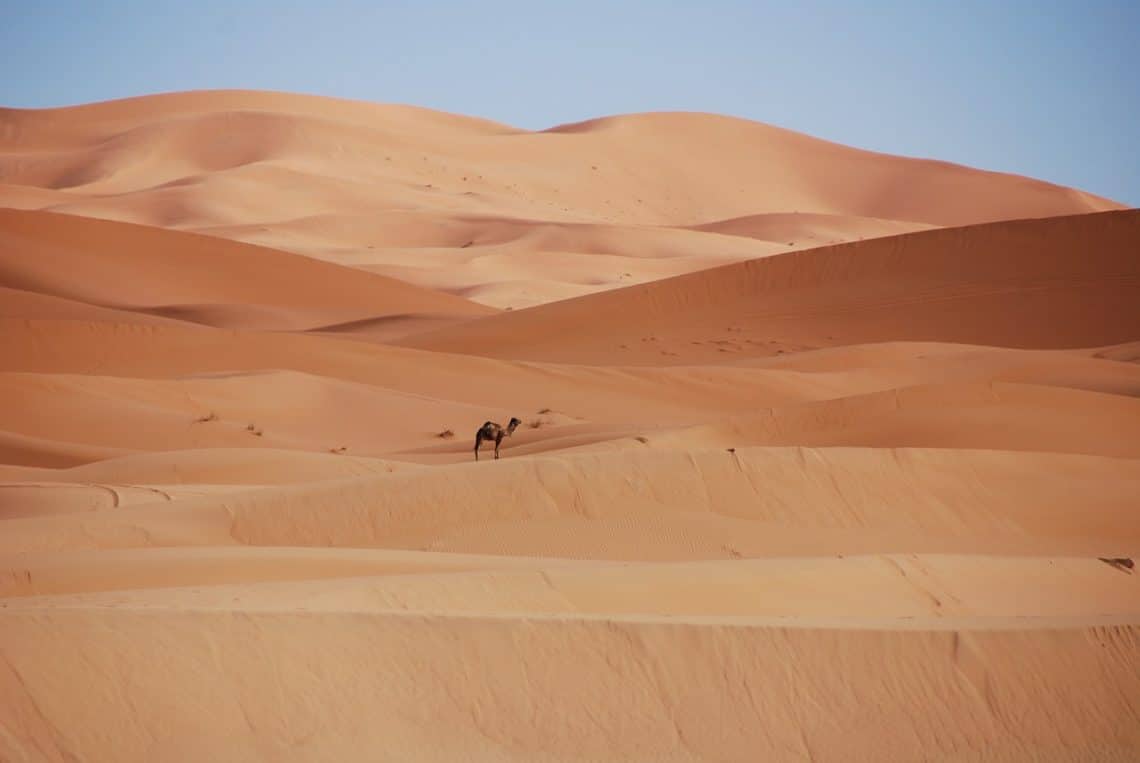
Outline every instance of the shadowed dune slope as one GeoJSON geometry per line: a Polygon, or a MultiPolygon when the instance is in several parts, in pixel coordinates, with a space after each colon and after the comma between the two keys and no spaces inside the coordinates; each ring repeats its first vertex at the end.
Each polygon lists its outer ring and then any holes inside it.
{"type": "Polygon", "coordinates": [[[781,213],[773,212],[711,222],[692,227],[697,230],[780,243],[809,241],[818,246],[851,238],[859,239],[902,234],[937,226],[928,224],[869,218],[842,217],[816,213],[781,213]]]}
{"type": "Polygon", "coordinates": [[[650,284],[518,311],[408,338],[405,344],[428,349],[557,362],[673,365],[746,355],[766,355],[833,345],[901,340],[956,342],[1039,348],[1085,347],[1130,341],[1140,334],[1140,258],[1140,211],[1124,211],[1042,220],[1004,222],[971,227],[929,231],[817,249],[725,266],[650,284]]]}
{"type": "MultiPolygon", "coordinates": [[[[0,209],[0,285],[10,289],[139,313],[139,322],[155,322],[151,314],[223,327],[297,330],[320,327],[331,323],[391,316],[443,316],[456,319],[489,314],[492,310],[455,297],[289,253],[195,235],[128,224],[49,213],[0,209]]],[[[92,310],[89,319],[105,318],[106,312],[92,310]]]]}

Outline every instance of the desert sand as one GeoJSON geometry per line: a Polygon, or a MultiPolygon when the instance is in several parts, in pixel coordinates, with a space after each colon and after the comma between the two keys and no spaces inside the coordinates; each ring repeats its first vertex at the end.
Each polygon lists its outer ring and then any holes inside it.
{"type": "Polygon", "coordinates": [[[0,760],[514,760],[1134,760],[1140,757],[1140,574],[1126,561],[1140,557],[1140,212],[1083,191],[947,163],[871,153],[741,119],[689,113],[623,114],[536,132],[424,109],[267,92],[204,90],[45,110],[0,109],[0,760]],[[494,458],[472,459],[476,428],[517,415],[523,422],[494,458]]]}

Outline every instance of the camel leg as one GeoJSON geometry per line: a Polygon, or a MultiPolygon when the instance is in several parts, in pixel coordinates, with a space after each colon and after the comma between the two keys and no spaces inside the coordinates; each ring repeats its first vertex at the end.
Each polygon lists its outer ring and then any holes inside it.
{"type": "Polygon", "coordinates": [[[502,435],[496,437],[495,444],[495,460],[499,459],[499,450],[502,439],[502,435]]]}
{"type": "Polygon", "coordinates": [[[476,462],[480,461],[479,460],[479,451],[482,439],[478,433],[475,439],[474,452],[476,462]]]}

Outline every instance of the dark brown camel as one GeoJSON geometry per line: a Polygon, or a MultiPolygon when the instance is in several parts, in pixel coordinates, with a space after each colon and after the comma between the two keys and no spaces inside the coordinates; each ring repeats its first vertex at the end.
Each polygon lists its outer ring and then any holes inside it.
{"type": "Polygon", "coordinates": [[[479,461],[479,450],[483,440],[495,442],[494,458],[499,459],[500,445],[504,437],[512,435],[514,430],[523,422],[517,418],[512,417],[505,428],[496,422],[488,421],[483,424],[476,433],[474,446],[475,460],[479,461]]]}

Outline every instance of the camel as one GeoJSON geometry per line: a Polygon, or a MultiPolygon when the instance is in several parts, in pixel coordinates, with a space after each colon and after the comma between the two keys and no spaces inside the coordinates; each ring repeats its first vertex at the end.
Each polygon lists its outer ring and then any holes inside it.
{"type": "Polygon", "coordinates": [[[483,424],[476,433],[474,446],[475,460],[479,461],[479,449],[484,440],[489,441],[493,440],[495,444],[494,457],[498,460],[500,445],[505,436],[511,436],[516,428],[522,423],[520,419],[512,417],[505,428],[496,422],[488,421],[483,424]]]}

